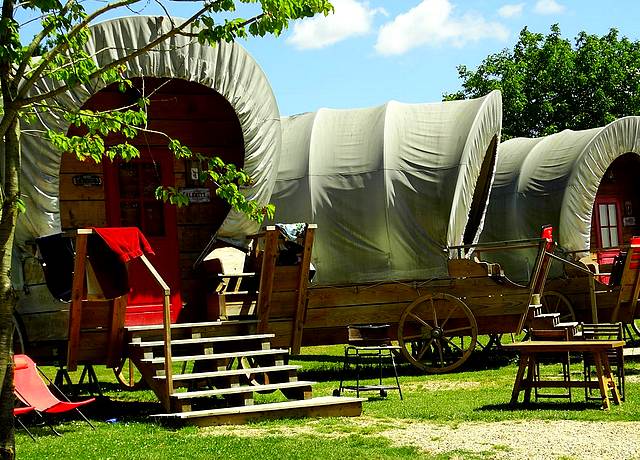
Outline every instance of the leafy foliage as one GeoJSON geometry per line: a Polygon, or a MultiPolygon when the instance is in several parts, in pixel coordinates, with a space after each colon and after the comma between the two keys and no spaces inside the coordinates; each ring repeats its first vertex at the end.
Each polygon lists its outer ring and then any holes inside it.
{"type": "Polygon", "coordinates": [[[506,49],[485,58],[476,70],[471,70],[464,66],[458,66],[459,77],[463,80],[462,90],[444,96],[445,100],[450,100],[479,97],[495,89],[502,90],[504,115],[503,132],[506,138],[518,136],[535,137],[551,134],[566,129],[586,129],[604,125],[620,117],[640,114],[640,42],[619,36],[618,30],[612,29],[603,37],[580,32],[573,42],[561,37],[559,25],[553,25],[549,34],[533,33],[524,27],[513,50],[506,49]]]}

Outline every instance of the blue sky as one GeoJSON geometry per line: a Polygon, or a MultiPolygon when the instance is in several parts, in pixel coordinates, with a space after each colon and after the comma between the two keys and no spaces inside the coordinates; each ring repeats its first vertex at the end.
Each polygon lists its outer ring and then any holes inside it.
{"type": "MultiPolygon", "coordinates": [[[[564,37],[573,38],[580,30],[601,35],[614,26],[624,35],[635,40],[640,39],[640,0],[612,0],[608,2],[589,0],[332,0],[336,14],[297,21],[279,38],[253,38],[242,42],[264,70],[272,85],[282,114],[287,115],[316,110],[321,107],[350,108],[374,106],[393,99],[403,102],[433,102],[441,100],[443,93],[457,90],[460,86],[456,66],[462,63],[472,68],[478,65],[485,56],[513,46],[521,29],[526,25],[533,31],[547,33],[551,24],[559,23],[564,37]]],[[[166,6],[173,16],[186,16],[201,4],[196,1],[167,1],[166,6]]],[[[156,3],[148,0],[138,12],[142,14],[162,14],[156,3]]],[[[252,11],[245,8],[238,11],[241,16],[248,17],[252,11]]]]}
{"type": "Polygon", "coordinates": [[[321,107],[350,108],[373,106],[393,99],[404,102],[432,102],[441,100],[443,93],[453,91],[461,87],[455,67],[461,63],[474,68],[487,55],[513,46],[521,29],[526,25],[533,31],[548,33],[551,24],[559,23],[564,37],[573,38],[580,30],[603,35],[613,26],[630,39],[639,39],[640,2],[636,0],[616,0],[608,2],[585,0],[520,0],[513,1],[479,0],[332,0],[337,11],[333,17],[307,19],[293,24],[283,36],[277,39],[252,39],[243,43],[264,70],[272,84],[282,115],[316,110],[321,107]]]}

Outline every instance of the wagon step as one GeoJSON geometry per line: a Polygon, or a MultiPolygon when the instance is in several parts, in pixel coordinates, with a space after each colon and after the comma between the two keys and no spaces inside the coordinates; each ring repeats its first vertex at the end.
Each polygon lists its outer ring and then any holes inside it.
{"type": "Polygon", "coordinates": [[[178,400],[216,396],[233,395],[238,394],[287,389],[297,389],[308,388],[309,396],[311,392],[311,386],[317,382],[307,381],[291,381],[289,382],[285,382],[270,384],[246,385],[214,389],[210,390],[205,390],[178,392],[173,393],[171,396],[178,400]]]}
{"type": "MultiPolygon", "coordinates": [[[[249,320],[222,321],[220,320],[216,321],[181,323],[177,323],[171,324],[171,329],[173,330],[189,328],[206,328],[227,325],[248,325],[257,323],[257,320],[249,320]]],[[[165,327],[161,324],[156,324],[154,325],[130,326],[124,328],[129,332],[140,332],[153,331],[162,332],[165,327]]]]}
{"type": "Polygon", "coordinates": [[[161,414],[152,416],[162,422],[204,426],[228,424],[244,424],[250,421],[283,418],[357,416],[361,415],[363,398],[339,397],[328,396],[308,399],[265,404],[184,412],[161,414]]]}
{"type": "Polygon", "coordinates": [[[548,329],[556,327],[559,322],[560,313],[546,313],[540,314],[534,316],[531,321],[531,327],[535,329],[548,329]]]}
{"type": "MultiPolygon", "coordinates": [[[[173,375],[173,380],[176,381],[195,380],[205,378],[227,377],[228,376],[245,375],[258,372],[261,373],[271,373],[297,370],[302,367],[298,365],[275,365],[273,366],[265,366],[256,368],[236,369],[223,370],[217,371],[201,372],[182,374],[177,374],[173,375]]],[[[159,375],[152,377],[157,380],[164,380],[167,378],[163,375],[159,375]]]]}
{"type": "MultiPolygon", "coordinates": [[[[174,356],[172,359],[173,362],[196,361],[226,359],[244,357],[279,355],[284,355],[288,353],[288,350],[284,349],[268,349],[266,350],[256,350],[206,354],[181,356],[174,356]]],[[[155,358],[147,358],[141,359],[141,363],[152,364],[161,364],[165,362],[165,357],[157,357],[155,358]]]]}
{"type": "MultiPolygon", "coordinates": [[[[171,341],[172,345],[206,344],[213,343],[223,343],[235,341],[266,340],[276,336],[273,334],[270,333],[266,334],[256,334],[232,336],[223,336],[207,337],[184,339],[176,339],[171,341]]],[[[138,341],[134,338],[130,345],[138,347],[155,347],[164,346],[164,340],[143,341],[138,341]]]]}

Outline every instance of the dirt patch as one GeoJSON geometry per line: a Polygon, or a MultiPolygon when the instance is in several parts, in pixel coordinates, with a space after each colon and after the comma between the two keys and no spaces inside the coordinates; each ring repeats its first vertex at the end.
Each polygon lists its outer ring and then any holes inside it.
{"type": "Polygon", "coordinates": [[[403,391],[445,391],[466,390],[470,390],[482,387],[485,388],[489,386],[488,384],[475,381],[453,381],[439,380],[437,381],[428,381],[408,383],[403,383],[402,386],[403,391]]]}
{"type": "Polygon", "coordinates": [[[430,423],[421,423],[409,420],[387,420],[364,416],[355,418],[335,419],[331,422],[320,420],[313,420],[300,425],[268,427],[226,426],[204,428],[198,433],[205,436],[231,435],[241,437],[260,437],[271,436],[284,437],[309,436],[333,439],[359,434],[363,436],[384,437],[394,446],[411,446],[432,455],[449,454],[452,458],[479,457],[500,460],[523,460],[527,459],[554,460],[562,458],[575,460],[599,458],[640,459],[640,422],[538,421],[466,422],[453,425],[430,423]]]}
{"type": "Polygon", "coordinates": [[[462,423],[455,426],[425,423],[413,423],[404,427],[384,431],[380,433],[397,446],[413,446],[431,454],[437,454],[457,452],[470,453],[493,459],[556,459],[561,458],[582,459],[605,458],[628,459],[640,459],[640,422],[591,422],[569,421],[510,421],[508,422],[476,423],[472,422],[462,423]]]}

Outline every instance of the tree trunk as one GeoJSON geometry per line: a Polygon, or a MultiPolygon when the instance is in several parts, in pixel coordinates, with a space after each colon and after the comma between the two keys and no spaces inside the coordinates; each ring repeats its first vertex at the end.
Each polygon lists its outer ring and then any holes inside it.
{"type": "Polygon", "coordinates": [[[14,421],[13,412],[14,401],[13,390],[13,374],[12,351],[14,294],[12,289],[10,275],[12,251],[17,215],[17,202],[19,198],[20,150],[20,126],[18,118],[15,118],[4,138],[5,162],[3,199],[0,210],[0,359],[0,459],[13,459],[15,455],[14,421]]]}

